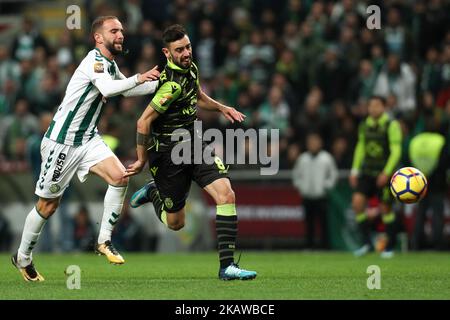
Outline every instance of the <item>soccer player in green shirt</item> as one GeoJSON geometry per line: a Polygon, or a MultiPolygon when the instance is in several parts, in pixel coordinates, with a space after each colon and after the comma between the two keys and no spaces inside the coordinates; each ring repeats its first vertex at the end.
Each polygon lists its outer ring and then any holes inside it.
{"type": "MultiPolygon", "coordinates": [[[[194,125],[197,118],[197,106],[204,109],[221,112],[223,116],[232,122],[243,121],[245,116],[234,108],[226,106],[214,100],[203,92],[200,85],[198,68],[193,61],[191,42],[184,28],[179,25],[172,25],[163,32],[164,49],[162,49],[167,59],[167,63],[161,75],[157,92],[138,121],[137,126],[137,150],[138,160],[127,168],[126,177],[139,173],[147,160],[154,179],[133,194],[129,205],[135,208],[152,201],[159,220],[172,230],[180,230],[185,224],[185,204],[192,179],[211,196],[217,204],[216,219],[216,230],[220,265],[219,278],[223,280],[243,280],[256,278],[257,272],[241,269],[234,261],[234,253],[237,234],[237,217],[235,205],[235,198],[226,169],[221,159],[210,150],[214,159],[212,165],[204,161],[175,164],[172,158],[172,150],[180,141],[172,138],[178,134],[176,129],[185,129],[184,133],[188,133],[189,139],[182,139],[183,143],[187,141],[192,148],[191,161],[195,156],[193,146],[197,137],[194,125]]],[[[202,144],[201,153],[209,146],[202,144]]]]}
{"type": "Polygon", "coordinates": [[[370,237],[371,225],[367,212],[367,198],[378,195],[380,202],[380,209],[388,237],[388,242],[381,256],[387,258],[392,257],[396,239],[397,229],[396,215],[392,210],[392,197],[389,190],[389,178],[398,165],[401,155],[402,132],[398,121],[391,119],[385,111],[385,98],[374,96],[368,101],[368,117],[359,125],[358,141],[355,149],[351,173],[349,179],[351,187],[355,190],[352,197],[352,207],[356,215],[356,220],[363,238],[363,246],[353,253],[357,256],[362,256],[373,248],[370,237]]]}

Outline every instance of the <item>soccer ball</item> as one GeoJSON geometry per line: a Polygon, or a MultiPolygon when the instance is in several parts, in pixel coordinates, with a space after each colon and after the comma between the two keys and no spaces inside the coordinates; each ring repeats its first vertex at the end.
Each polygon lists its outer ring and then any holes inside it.
{"type": "Polygon", "coordinates": [[[390,181],[390,189],[394,197],[398,200],[404,203],[413,203],[417,202],[424,197],[427,191],[427,180],[425,176],[421,171],[416,168],[412,167],[404,167],[395,172],[392,177],[390,181]]]}

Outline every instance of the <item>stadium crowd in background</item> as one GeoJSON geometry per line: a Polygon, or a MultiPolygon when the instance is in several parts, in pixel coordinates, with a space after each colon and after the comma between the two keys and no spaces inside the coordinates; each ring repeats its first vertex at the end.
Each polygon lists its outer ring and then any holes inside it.
{"type": "MultiPolygon", "coordinates": [[[[450,4],[444,0],[420,1],[375,1],[381,8],[381,30],[369,30],[366,25],[366,2],[353,0],[330,1],[290,0],[227,1],[223,0],[160,0],[108,1],[85,1],[86,17],[85,26],[89,26],[95,16],[114,14],[123,21],[127,37],[125,43],[129,53],[116,59],[125,76],[144,71],[155,65],[164,65],[161,40],[162,29],[169,24],[179,23],[185,26],[190,35],[205,92],[228,105],[235,106],[248,116],[244,124],[229,124],[217,114],[198,111],[205,128],[278,128],[280,132],[279,148],[281,169],[292,169],[297,159],[306,149],[305,138],[309,132],[318,132],[324,140],[324,149],[331,153],[339,169],[350,169],[357,136],[358,124],[367,116],[367,100],[373,95],[383,96],[387,101],[388,113],[400,122],[403,134],[402,164],[409,164],[408,147],[410,139],[425,130],[425,124],[432,119],[437,129],[448,141],[450,136],[450,4]]],[[[87,27],[83,37],[78,38],[69,30],[64,30],[54,45],[44,37],[37,20],[27,17],[11,44],[0,43],[0,161],[28,161],[32,167],[37,135],[43,134],[40,124],[48,122],[48,113],[54,111],[61,101],[70,76],[92,45],[87,27]]],[[[109,98],[99,128],[108,144],[121,159],[134,159],[136,120],[149,101],[149,97],[109,98]]]]}

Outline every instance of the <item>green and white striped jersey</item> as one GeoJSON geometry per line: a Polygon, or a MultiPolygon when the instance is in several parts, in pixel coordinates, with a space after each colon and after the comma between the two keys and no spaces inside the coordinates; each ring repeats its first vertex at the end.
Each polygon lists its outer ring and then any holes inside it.
{"type": "MultiPolygon", "coordinates": [[[[101,116],[103,104],[106,102],[106,97],[122,94],[131,89],[137,86],[137,75],[127,78],[121,74],[115,61],[112,61],[102,55],[99,49],[95,48],[89,52],[80,64],[74,73],[68,84],[63,101],[58,108],[48,129],[45,136],[50,139],[62,144],[76,146],[82,145],[94,137],[98,131],[97,126],[101,116]],[[110,87],[114,87],[113,91],[110,87]]],[[[143,94],[143,91],[135,95],[143,94]]]]}

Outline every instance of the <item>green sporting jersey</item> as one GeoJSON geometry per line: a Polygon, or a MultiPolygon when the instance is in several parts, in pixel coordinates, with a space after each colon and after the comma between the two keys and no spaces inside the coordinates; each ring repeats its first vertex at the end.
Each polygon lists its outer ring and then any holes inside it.
{"type": "MultiPolygon", "coordinates": [[[[150,104],[159,114],[158,118],[152,123],[152,145],[151,149],[157,151],[166,151],[171,149],[181,137],[175,130],[180,129],[187,129],[192,138],[194,131],[194,121],[197,120],[197,97],[199,85],[199,74],[197,66],[192,63],[189,69],[183,69],[169,61],[160,75],[158,89],[150,104]],[[176,141],[172,141],[175,135],[177,135],[176,141]]],[[[183,141],[189,141],[189,137],[183,137],[183,141]]]]}
{"type": "Polygon", "coordinates": [[[376,176],[382,172],[390,176],[397,166],[401,156],[401,146],[402,134],[400,124],[395,120],[391,120],[385,112],[378,120],[368,116],[359,126],[358,141],[354,155],[352,170],[358,171],[365,175],[376,176]]]}

